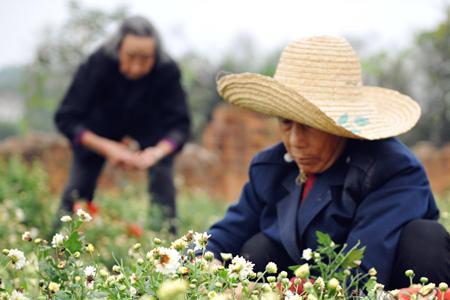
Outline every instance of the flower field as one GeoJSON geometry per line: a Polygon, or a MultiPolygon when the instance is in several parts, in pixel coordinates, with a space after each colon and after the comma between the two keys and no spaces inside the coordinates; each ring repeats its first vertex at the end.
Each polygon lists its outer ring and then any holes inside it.
{"type": "MultiPolygon", "coordinates": [[[[213,201],[200,193],[179,192],[179,236],[172,236],[164,226],[160,231],[151,230],[154,224],[150,223],[145,187],[130,185],[119,193],[99,192],[96,201],[100,208],[99,213],[90,215],[83,205],[74,215],[61,217],[63,226],[57,233],[51,232],[60,198],[49,193],[46,185],[47,177],[38,164],[27,166],[17,159],[11,159],[0,164],[0,282],[0,299],[212,299],[408,299],[412,289],[399,291],[384,291],[383,286],[376,282],[376,270],[372,269],[366,274],[358,271],[358,266],[364,252],[363,248],[357,247],[344,251],[324,233],[317,233],[319,248],[314,251],[307,249],[302,253],[306,264],[292,267],[293,276],[269,262],[264,273],[253,272],[253,264],[241,257],[222,254],[222,259],[228,263],[222,265],[204,248],[208,241],[207,228],[222,216],[226,208],[224,203],[213,201]]],[[[429,283],[425,278],[417,279],[411,271],[406,274],[415,283],[416,299],[444,299],[447,286],[443,283],[429,283]]],[[[449,201],[439,201],[442,211],[441,222],[450,229],[449,211],[449,201]]]]}

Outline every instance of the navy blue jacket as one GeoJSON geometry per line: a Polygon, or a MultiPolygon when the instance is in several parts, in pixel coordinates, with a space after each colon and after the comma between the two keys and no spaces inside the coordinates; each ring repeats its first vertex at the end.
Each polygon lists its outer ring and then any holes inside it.
{"type": "Polygon", "coordinates": [[[345,151],[332,167],[318,176],[312,189],[300,206],[301,185],[295,184],[299,171],[295,163],[286,163],[282,157],[286,152],[284,145],[280,143],[258,154],[251,163],[249,173],[249,181],[244,187],[238,202],[230,207],[222,220],[212,226],[209,232],[211,236],[207,248],[218,257],[221,252],[239,254],[242,245],[253,235],[260,232],[282,245],[296,263],[301,263],[302,250],[308,248],[315,249],[317,245],[315,232],[318,230],[329,234],[335,243],[353,246],[358,240],[367,247],[361,267],[365,271],[372,267],[377,269],[379,282],[388,283],[400,234],[404,225],[415,219],[437,219],[439,214],[428,180],[423,168],[411,151],[396,138],[372,141],[349,140],[345,151]]]}
{"type": "Polygon", "coordinates": [[[172,140],[180,148],[187,141],[189,134],[190,120],[185,93],[180,82],[180,72],[175,62],[169,59],[165,61],[157,61],[150,73],[137,80],[129,80],[120,73],[118,59],[110,58],[101,47],[90,56],[78,69],[72,82],[55,115],[55,122],[58,128],[68,139],[73,141],[82,130],[88,129],[101,136],[118,141],[127,134],[137,140],[143,148],[154,145],[164,138],[172,140]]]}

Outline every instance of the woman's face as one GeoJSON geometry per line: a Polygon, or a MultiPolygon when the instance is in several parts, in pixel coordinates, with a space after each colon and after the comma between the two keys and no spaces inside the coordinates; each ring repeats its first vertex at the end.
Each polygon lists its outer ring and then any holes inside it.
{"type": "Polygon", "coordinates": [[[346,142],[345,138],[336,136],[308,126],[300,124],[296,122],[280,118],[279,123],[283,142],[290,155],[291,155],[298,166],[305,174],[315,174],[323,172],[333,165],[344,149],[346,142]]]}
{"type": "Polygon", "coordinates": [[[123,40],[119,52],[119,67],[122,74],[129,79],[134,80],[138,79],[148,74],[153,67],[155,62],[156,46],[155,40],[153,38],[127,34],[123,40]]]}

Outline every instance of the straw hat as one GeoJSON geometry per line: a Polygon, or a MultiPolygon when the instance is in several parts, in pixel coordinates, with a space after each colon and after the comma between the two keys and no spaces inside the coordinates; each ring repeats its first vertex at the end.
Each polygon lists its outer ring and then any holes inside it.
{"type": "Polygon", "coordinates": [[[252,73],[233,74],[222,77],[217,81],[219,94],[227,101],[235,105],[268,115],[289,119],[335,135],[351,138],[374,140],[395,136],[410,130],[418,121],[421,111],[419,105],[409,97],[396,91],[378,87],[362,86],[360,60],[350,44],[343,38],[323,36],[301,39],[290,43],[283,51],[273,78],[252,73]]]}

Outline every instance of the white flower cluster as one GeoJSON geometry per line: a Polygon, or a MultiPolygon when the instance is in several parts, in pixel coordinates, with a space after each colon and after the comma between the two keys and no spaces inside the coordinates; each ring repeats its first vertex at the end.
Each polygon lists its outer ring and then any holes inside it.
{"type": "Polygon", "coordinates": [[[228,268],[230,272],[230,276],[233,277],[238,277],[241,281],[248,278],[249,275],[253,273],[253,270],[254,264],[240,256],[237,256],[232,259],[231,263],[228,268]]]}
{"type": "Polygon", "coordinates": [[[59,233],[57,233],[53,236],[52,241],[52,247],[54,248],[61,247],[66,239],[67,239],[67,236],[64,235],[59,233]]]}
{"type": "Polygon", "coordinates": [[[82,209],[80,209],[82,208],[78,209],[76,213],[79,218],[82,222],[90,222],[92,219],[91,215],[82,209]]]}

